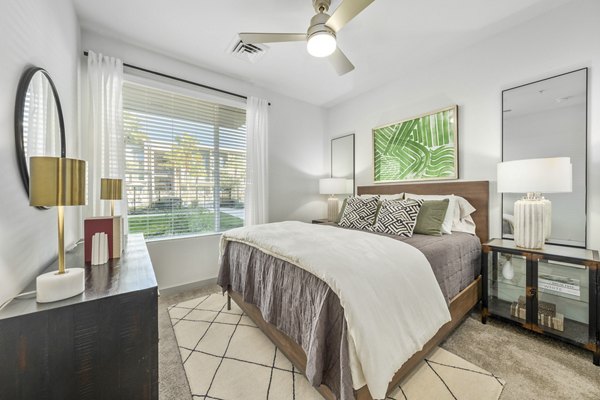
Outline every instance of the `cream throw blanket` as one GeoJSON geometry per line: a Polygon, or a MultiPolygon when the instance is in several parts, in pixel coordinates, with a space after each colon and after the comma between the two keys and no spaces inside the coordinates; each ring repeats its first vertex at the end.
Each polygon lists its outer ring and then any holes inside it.
{"type": "Polygon", "coordinates": [[[348,331],[349,350],[354,389],[367,384],[374,399],[384,399],[389,383],[398,369],[415,353],[420,350],[451,317],[443,295],[428,261],[419,250],[401,241],[365,232],[343,229],[325,225],[289,221],[234,229],[223,233],[221,241],[221,257],[228,241],[241,242],[299,267],[323,280],[337,295],[344,310],[348,331]]]}

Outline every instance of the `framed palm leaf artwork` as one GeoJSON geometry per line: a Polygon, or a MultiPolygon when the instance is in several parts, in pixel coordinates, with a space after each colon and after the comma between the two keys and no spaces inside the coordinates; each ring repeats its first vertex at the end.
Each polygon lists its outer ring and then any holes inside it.
{"type": "Polygon", "coordinates": [[[455,105],[450,107],[402,121],[379,127],[373,129],[374,157],[374,183],[408,181],[458,179],[458,130],[457,126],[458,112],[458,107],[455,105]]]}

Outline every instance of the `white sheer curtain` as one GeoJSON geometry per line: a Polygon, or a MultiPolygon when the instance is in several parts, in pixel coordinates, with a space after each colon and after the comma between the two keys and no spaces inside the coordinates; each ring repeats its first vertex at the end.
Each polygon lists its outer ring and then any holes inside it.
{"type": "Polygon", "coordinates": [[[115,203],[115,215],[122,215],[124,228],[127,229],[127,206],[124,170],[125,170],[125,142],[122,123],[122,107],[123,65],[121,60],[89,51],[85,83],[83,112],[84,116],[82,126],[83,148],[88,164],[88,206],[86,210],[86,216],[105,216],[110,215],[110,201],[100,199],[100,188],[101,178],[118,178],[123,179],[123,201],[115,203]]]}
{"type": "Polygon", "coordinates": [[[247,164],[246,181],[245,204],[245,225],[252,225],[266,223],[268,220],[268,178],[267,174],[268,140],[268,101],[264,99],[249,97],[247,101],[246,121],[247,137],[247,164]]]}

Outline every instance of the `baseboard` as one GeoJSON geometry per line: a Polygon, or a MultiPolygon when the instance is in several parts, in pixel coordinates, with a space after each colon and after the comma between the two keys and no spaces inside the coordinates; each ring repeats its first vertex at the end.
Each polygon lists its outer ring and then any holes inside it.
{"type": "Polygon", "coordinates": [[[159,291],[159,295],[170,295],[189,290],[199,289],[210,286],[215,285],[217,281],[217,278],[211,278],[205,280],[188,283],[181,285],[173,286],[166,288],[161,288],[159,291]]]}

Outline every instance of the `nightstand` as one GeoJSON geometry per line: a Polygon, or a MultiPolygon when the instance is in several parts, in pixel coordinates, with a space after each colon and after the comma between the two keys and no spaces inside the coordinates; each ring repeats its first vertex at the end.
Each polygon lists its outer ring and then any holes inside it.
{"type": "Polygon", "coordinates": [[[312,224],[322,224],[332,222],[334,221],[330,221],[327,219],[314,219],[313,221],[312,219],[312,224]]]}
{"type": "Polygon", "coordinates": [[[539,250],[518,248],[511,240],[494,239],[482,245],[482,268],[483,282],[482,305],[482,322],[486,323],[488,315],[519,324],[525,328],[581,347],[593,352],[593,363],[600,366],[600,259],[598,251],[579,248],[549,245],[539,250]]]}

